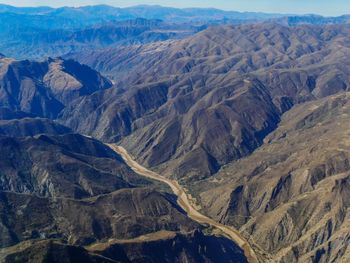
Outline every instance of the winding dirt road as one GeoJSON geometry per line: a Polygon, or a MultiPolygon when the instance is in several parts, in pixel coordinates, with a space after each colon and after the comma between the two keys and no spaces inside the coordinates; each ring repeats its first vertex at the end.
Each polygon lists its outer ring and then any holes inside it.
{"type": "Polygon", "coordinates": [[[247,241],[242,237],[238,231],[233,228],[217,222],[210,218],[202,214],[194,208],[184,190],[178,183],[177,181],[162,177],[162,176],[142,166],[135,161],[133,159],[123,147],[113,144],[108,144],[109,147],[117,153],[122,156],[124,160],[134,171],[140,175],[156,180],[160,181],[169,185],[172,190],[177,197],[177,201],[179,205],[187,214],[191,219],[201,224],[206,224],[211,226],[220,230],[233,240],[244,252],[247,259],[250,263],[257,263],[259,262],[255,253],[247,241]]]}

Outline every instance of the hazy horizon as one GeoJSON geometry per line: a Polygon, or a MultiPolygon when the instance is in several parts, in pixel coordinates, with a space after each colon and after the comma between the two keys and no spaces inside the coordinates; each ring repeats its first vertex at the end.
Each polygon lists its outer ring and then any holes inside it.
{"type": "Polygon", "coordinates": [[[76,7],[90,5],[98,5],[103,4],[121,8],[139,5],[158,5],[166,7],[183,8],[215,8],[229,11],[252,12],[277,13],[286,14],[317,14],[325,16],[338,16],[350,13],[350,3],[345,0],[335,0],[331,2],[328,0],[320,0],[316,3],[312,0],[306,0],[302,1],[298,0],[287,0],[283,1],[277,0],[252,0],[248,2],[244,2],[240,0],[217,0],[214,5],[212,1],[206,0],[201,1],[197,0],[190,0],[186,1],[182,0],[178,1],[172,0],[156,0],[152,1],[138,0],[126,1],[104,0],[73,0],[71,1],[65,0],[53,3],[48,0],[41,1],[33,0],[24,0],[22,1],[9,0],[5,1],[0,1],[0,4],[5,4],[20,7],[33,7],[37,6],[64,7],[62,6],[76,7]]]}

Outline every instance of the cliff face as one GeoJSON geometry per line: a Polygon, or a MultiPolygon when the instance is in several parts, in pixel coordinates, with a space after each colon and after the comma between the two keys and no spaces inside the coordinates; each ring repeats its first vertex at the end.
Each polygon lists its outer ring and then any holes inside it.
{"type": "Polygon", "coordinates": [[[224,167],[218,174],[197,186],[193,185],[198,192],[205,211],[218,220],[238,227],[257,244],[280,262],[304,262],[312,259],[316,262],[328,262],[344,260],[348,257],[349,243],[347,231],[348,225],[348,188],[350,165],[349,145],[348,134],[349,129],[350,99],[349,94],[344,93],[313,102],[304,104],[294,108],[285,114],[277,130],[268,136],[261,147],[248,157],[224,167]]]}

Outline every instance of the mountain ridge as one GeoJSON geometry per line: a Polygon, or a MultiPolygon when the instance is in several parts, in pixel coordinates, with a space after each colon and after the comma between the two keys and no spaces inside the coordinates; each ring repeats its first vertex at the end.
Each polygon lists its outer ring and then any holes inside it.
{"type": "Polygon", "coordinates": [[[213,27],[186,39],[132,46],[127,49],[117,48],[83,54],[80,60],[78,54],[75,58],[114,78],[116,89],[110,90],[84,98],[65,110],[61,116],[61,122],[72,128],[92,131],[92,135],[101,139],[120,143],[130,151],[142,163],[170,176],[205,177],[216,172],[222,165],[250,154],[261,144],[264,137],[276,128],[282,114],[296,104],[323,97],[346,90],[349,88],[348,67],[345,61],[349,51],[346,41],[350,25],[312,26],[289,27],[273,24],[256,24],[235,26],[213,27]],[[101,106],[95,106],[95,100],[105,101],[101,106]],[[97,122],[96,113],[100,117],[97,122]]]}
{"type": "MultiPolygon", "coordinates": [[[[269,18],[263,21],[234,18],[226,20],[220,10],[206,9],[177,10],[158,7],[134,7],[126,11],[105,6],[74,8],[57,8],[21,9],[18,14],[6,12],[9,7],[0,6],[0,20],[8,25],[0,28],[0,33],[6,36],[11,28],[15,39],[22,29],[18,17],[39,34],[28,37],[20,51],[31,56],[41,50],[39,56],[53,52],[63,52],[66,46],[73,46],[64,57],[44,58],[40,61],[20,60],[0,56],[0,223],[0,260],[54,262],[62,258],[72,261],[79,255],[88,262],[233,262],[255,262],[254,253],[263,262],[339,262],[348,260],[350,242],[349,225],[350,145],[349,140],[350,92],[350,25],[347,17],[327,18],[312,15],[269,18]],[[165,21],[140,18],[127,20],[129,16],[164,17],[165,21]],[[186,21],[194,14],[193,21],[182,23],[168,22],[175,17],[186,21]],[[37,37],[32,54],[28,52],[30,42],[37,37]],[[78,42],[83,52],[73,52],[78,42]],[[112,21],[117,16],[121,21],[112,21]]],[[[12,41],[14,53],[18,46],[12,41]]]]}

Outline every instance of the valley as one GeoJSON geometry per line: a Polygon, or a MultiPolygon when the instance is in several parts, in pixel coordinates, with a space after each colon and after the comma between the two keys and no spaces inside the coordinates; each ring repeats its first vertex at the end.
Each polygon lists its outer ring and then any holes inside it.
{"type": "Polygon", "coordinates": [[[101,5],[77,7],[15,7],[0,4],[0,263],[73,263],[77,262],[98,263],[270,263],[341,263],[350,261],[350,121],[350,15],[330,16],[228,11],[210,8],[175,8],[143,5],[123,8],[101,5]]]}
{"type": "Polygon", "coordinates": [[[190,218],[197,222],[201,224],[212,226],[220,230],[237,244],[243,250],[248,262],[253,263],[258,263],[259,261],[256,256],[254,251],[246,240],[240,235],[238,231],[228,226],[218,223],[206,216],[200,213],[191,203],[187,195],[184,190],[177,181],[167,179],[158,174],[151,171],[142,166],[133,160],[126,150],[120,146],[115,145],[111,144],[110,147],[115,151],[122,156],[126,163],[137,173],[143,176],[163,182],[170,186],[172,190],[177,197],[177,202],[190,218]]]}

